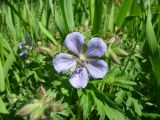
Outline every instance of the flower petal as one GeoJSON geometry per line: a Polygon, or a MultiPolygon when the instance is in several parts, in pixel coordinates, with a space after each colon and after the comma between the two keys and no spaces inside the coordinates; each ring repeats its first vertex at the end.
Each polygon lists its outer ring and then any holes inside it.
{"type": "Polygon", "coordinates": [[[89,41],[86,55],[89,57],[99,57],[103,56],[107,49],[107,46],[106,45],[101,38],[97,37],[93,38],[89,41]]]}
{"type": "Polygon", "coordinates": [[[82,35],[78,32],[73,32],[69,34],[68,34],[65,39],[65,44],[66,46],[69,50],[70,51],[76,54],[77,55],[79,55],[82,51],[84,43],[84,39],[83,35],[82,35]]]}
{"type": "Polygon", "coordinates": [[[28,50],[26,49],[22,51],[19,53],[19,56],[22,56],[27,54],[28,52],[28,50]]]}
{"type": "Polygon", "coordinates": [[[94,61],[90,61],[90,63],[86,64],[86,67],[90,74],[94,79],[101,78],[103,78],[107,72],[109,68],[108,67],[108,66],[104,60],[98,60],[94,61]]]}
{"type": "Polygon", "coordinates": [[[85,88],[89,80],[88,75],[88,74],[85,68],[77,68],[71,73],[70,78],[69,80],[72,86],[76,88],[85,88]]]}
{"type": "Polygon", "coordinates": [[[54,67],[57,72],[64,72],[68,70],[70,68],[76,64],[76,60],[72,57],[74,56],[65,53],[61,53],[57,55],[56,55],[52,62],[53,62],[54,67]]]}
{"type": "Polygon", "coordinates": [[[24,47],[24,43],[22,42],[21,42],[18,44],[18,48],[22,49],[24,47]]]}

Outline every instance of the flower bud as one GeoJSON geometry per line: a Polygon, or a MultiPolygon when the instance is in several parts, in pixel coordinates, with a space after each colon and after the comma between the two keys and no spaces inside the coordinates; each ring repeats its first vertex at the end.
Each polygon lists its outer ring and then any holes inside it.
{"type": "Polygon", "coordinates": [[[115,48],[114,51],[117,55],[124,56],[128,56],[128,52],[127,52],[124,50],[119,48],[115,48]]]}
{"type": "Polygon", "coordinates": [[[113,36],[109,39],[108,43],[111,44],[115,43],[119,40],[119,36],[115,36],[117,35],[113,36]]]}
{"type": "Polygon", "coordinates": [[[30,114],[30,113],[40,105],[40,103],[35,103],[33,104],[28,104],[21,108],[19,112],[16,114],[22,116],[30,114]]]}
{"type": "Polygon", "coordinates": [[[119,54],[123,56],[128,56],[129,55],[128,52],[122,49],[120,49],[119,54]]]}
{"type": "Polygon", "coordinates": [[[60,112],[65,108],[61,105],[57,105],[55,107],[54,105],[54,109],[58,112],[60,112]]]}
{"type": "Polygon", "coordinates": [[[38,91],[38,92],[40,96],[40,97],[44,98],[46,94],[46,92],[43,86],[41,84],[41,86],[38,91]]]}
{"type": "Polygon", "coordinates": [[[115,53],[116,52],[111,52],[110,54],[112,58],[117,64],[121,64],[121,63],[118,57],[115,53]]]}
{"type": "Polygon", "coordinates": [[[60,33],[59,32],[55,32],[54,35],[56,39],[60,39],[60,33]]]}

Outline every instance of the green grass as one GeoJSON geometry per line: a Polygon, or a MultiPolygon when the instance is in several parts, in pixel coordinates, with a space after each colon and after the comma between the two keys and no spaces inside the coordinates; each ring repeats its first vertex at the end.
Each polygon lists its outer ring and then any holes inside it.
{"type": "Polygon", "coordinates": [[[159,9],[160,1],[156,0],[70,0],[39,0],[35,1],[31,0],[17,1],[2,0],[0,6],[0,119],[5,120],[24,120],[32,118],[58,119],[87,120],[93,119],[108,120],[142,120],[147,119],[152,120],[156,120],[160,119],[160,60],[160,7],[159,9]],[[103,58],[109,65],[109,71],[104,78],[95,80],[90,79],[89,83],[85,89],[76,89],[71,86],[68,81],[70,73],[57,73],[54,68],[52,62],[54,56],[58,53],[67,51],[64,45],[64,40],[67,34],[74,31],[79,32],[85,36],[85,44],[90,39],[96,36],[101,37],[107,45],[108,50],[103,58]],[[25,41],[24,35],[29,34],[32,42],[32,48],[28,51],[27,55],[21,56],[18,54],[22,51],[18,48],[18,44],[25,41]],[[28,111],[28,115],[22,116],[18,113],[25,105],[29,105],[28,111]],[[36,109],[32,108],[33,103],[38,104],[36,109]],[[46,100],[52,98],[51,102],[46,100]],[[43,86],[43,92],[41,86],[43,86]]]}

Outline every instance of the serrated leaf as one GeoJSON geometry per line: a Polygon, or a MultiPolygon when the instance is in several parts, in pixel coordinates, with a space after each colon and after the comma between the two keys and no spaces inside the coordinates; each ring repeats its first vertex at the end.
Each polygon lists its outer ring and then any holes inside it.
{"type": "Polygon", "coordinates": [[[7,76],[9,69],[11,69],[11,67],[13,63],[16,59],[13,53],[14,52],[10,52],[10,53],[7,57],[7,59],[4,64],[3,67],[4,72],[4,76],[7,76]]]}
{"type": "Polygon", "coordinates": [[[106,108],[102,101],[97,98],[95,94],[95,93],[92,92],[92,96],[94,100],[95,103],[94,103],[96,106],[98,113],[100,116],[100,120],[104,120],[105,119],[106,109],[106,108]]]}
{"type": "Polygon", "coordinates": [[[90,99],[92,98],[89,98],[89,94],[86,90],[86,92],[82,94],[82,96],[80,100],[80,105],[82,106],[83,112],[83,117],[85,120],[88,116],[90,112],[91,106],[91,100],[90,99]]]}
{"type": "Polygon", "coordinates": [[[5,105],[0,96],[0,113],[8,114],[9,113],[8,110],[7,110],[5,105]]]}
{"type": "Polygon", "coordinates": [[[142,113],[141,108],[138,102],[138,100],[134,99],[133,98],[133,103],[135,112],[140,116],[142,116],[142,113]]]}
{"type": "Polygon", "coordinates": [[[126,116],[125,118],[124,114],[117,110],[113,108],[112,108],[106,104],[105,103],[106,110],[106,114],[110,120],[126,120],[126,116]]]}

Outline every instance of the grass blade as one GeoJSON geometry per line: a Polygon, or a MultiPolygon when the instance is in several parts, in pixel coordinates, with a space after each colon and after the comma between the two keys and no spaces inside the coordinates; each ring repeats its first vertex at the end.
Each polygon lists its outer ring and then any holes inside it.
{"type": "Polygon", "coordinates": [[[73,11],[72,4],[72,0],[59,0],[59,2],[61,10],[62,15],[64,22],[67,26],[68,31],[72,30],[74,26],[73,12],[72,9],[73,11]]]}
{"type": "Polygon", "coordinates": [[[1,92],[5,90],[5,80],[4,75],[2,63],[0,58],[0,90],[1,92]]]}
{"type": "Polygon", "coordinates": [[[151,20],[151,14],[149,11],[148,13],[146,27],[146,31],[147,41],[149,45],[149,47],[152,53],[155,53],[157,48],[158,48],[158,44],[157,41],[153,27],[151,20]]]}
{"type": "Polygon", "coordinates": [[[101,25],[102,21],[103,9],[103,0],[95,0],[95,4],[94,7],[95,5],[94,14],[94,18],[93,23],[92,34],[98,34],[96,33],[100,32],[101,25]]]}
{"type": "Polygon", "coordinates": [[[57,42],[54,38],[49,32],[41,23],[42,22],[37,21],[40,28],[43,33],[56,45],[57,45],[57,42]]]}
{"type": "Polygon", "coordinates": [[[129,12],[133,2],[133,0],[124,0],[121,6],[117,16],[116,19],[116,24],[120,27],[121,27],[125,19],[125,17],[126,17],[128,12],[129,12]]]}

